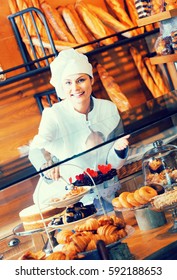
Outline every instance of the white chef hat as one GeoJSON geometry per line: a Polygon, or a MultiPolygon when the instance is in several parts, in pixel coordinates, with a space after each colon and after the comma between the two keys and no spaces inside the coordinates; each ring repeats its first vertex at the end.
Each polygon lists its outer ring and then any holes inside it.
{"type": "Polygon", "coordinates": [[[67,78],[67,76],[79,73],[87,74],[93,78],[93,73],[92,66],[89,62],[87,56],[83,54],[78,52],[72,48],[69,49],[63,50],[58,54],[58,55],[52,62],[50,65],[51,73],[51,78],[50,83],[55,87],[57,95],[62,99],[66,97],[62,89],[62,83],[63,79],[67,78]]]}

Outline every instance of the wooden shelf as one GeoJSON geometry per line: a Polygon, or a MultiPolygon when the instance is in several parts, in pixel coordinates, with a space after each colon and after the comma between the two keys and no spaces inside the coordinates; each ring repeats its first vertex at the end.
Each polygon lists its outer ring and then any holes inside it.
{"type": "Polygon", "coordinates": [[[177,16],[177,9],[171,9],[173,10],[166,11],[156,14],[153,15],[148,17],[145,17],[141,19],[137,20],[137,24],[139,27],[154,23],[169,19],[177,16]]]}
{"type": "Polygon", "coordinates": [[[165,63],[174,62],[176,61],[177,63],[177,53],[174,54],[157,56],[150,58],[151,63],[154,64],[161,64],[165,63]]]}

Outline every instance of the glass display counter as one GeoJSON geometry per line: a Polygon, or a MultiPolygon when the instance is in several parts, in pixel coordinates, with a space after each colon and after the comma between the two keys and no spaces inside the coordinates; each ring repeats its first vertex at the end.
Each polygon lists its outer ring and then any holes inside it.
{"type": "MultiPolygon", "coordinates": [[[[177,103],[177,91],[173,91],[156,99],[150,100],[140,106],[134,108],[121,114],[121,121],[114,131],[100,144],[95,145],[95,147],[85,149],[84,151],[81,149],[75,154],[68,158],[63,156],[62,160],[55,162],[52,167],[49,167],[39,171],[37,171],[32,167],[25,173],[25,169],[21,169],[20,173],[14,174],[14,170],[16,170],[16,162],[12,164],[11,173],[12,179],[9,183],[4,176],[1,185],[1,206],[8,207],[7,216],[6,220],[2,212],[0,216],[2,227],[2,234],[1,238],[5,238],[17,225],[21,223],[19,216],[19,212],[26,206],[27,207],[33,203],[33,194],[37,185],[43,174],[50,169],[59,165],[62,166],[73,164],[73,162],[77,162],[80,158],[87,159],[93,158],[108,151],[116,139],[120,138],[130,133],[129,143],[130,141],[128,158],[123,166],[118,170],[116,170],[120,181],[120,185],[115,187],[119,189],[130,176],[134,179],[142,170],[141,160],[145,152],[152,148],[153,142],[160,139],[166,144],[169,143],[176,145],[177,103]],[[140,162],[137,169],[130,168],[137,162],[140,162]]],[[[71,168],[64,179],[69,183],[74,183],[75,175],[82,173],[83,172],[77,170],[77,174],[71,168]]],[[[19,158],[17,162],[19,167],[21,162],[23,162],[24,158],[19,158]]],[[[98,169],[96,165],[94,169],[98,169]]],[[[100,162],[100,165],[105,163],[100,162]]],[[[106,115],[105,120],[104,125],[106,122],[106,115]]],[[[25,158],[28,159],[27,155],[25,158]]]]}

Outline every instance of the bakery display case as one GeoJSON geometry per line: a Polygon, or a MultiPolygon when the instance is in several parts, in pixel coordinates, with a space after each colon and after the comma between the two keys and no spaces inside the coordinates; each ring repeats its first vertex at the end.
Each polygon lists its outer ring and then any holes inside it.
{"type": "MultiPolygon", "coordinates": [[[[119,135],[111,138],[102,144],[78,154],[73,156],[75,158],[80,157],[84,154],[88,154],[101,150],[102,152],[102,146],[105,148],[116,139],[124,135],[131,134],[130,141],[129,156],[124,166],[116,171],[120,180],[121,191],[122,190],[127,190],[132,192],[144,184],[144,181],[142,171],[142,158],[144,154],[150,150],[153,146],[154,141],[163,139],[164,143],[168,144],[171,143],[176,144],[176,127],[177,117],[176,113],[177,95],[176,90],[161,97],[149,101],[142,105],[125,112],[121,114],[122,122],[121,131],[119,127],[119,135]],[[137,180],[140,175],[141,181],[137,180]]],[[[32,188],[30,191],[30,198],[27,204],[27,201],[23,202],[23,208],[21,203],[14,212],[14,217],[15,219],[10,218],[9,221],[12,219],[14,221],[8,223],[8,229],[10,227],[10,231],[14,230],[13,234],[15,233],[16,237],[31,239],[32,244],[40,244],[40,248],[44,247],[47,237],[51,238],[51,233],[47,231],[47,236],[45,232],[41,234],[41,230],[26,232],[17,226],[21,223],[19,216],[19,212],[24,208],[28,208],[33,203],[32,199],[33,193],[36,187],[40,174],[47,170],[45,169],[39,172],[35,172],[35,174],[30,174],[26,180],[23,180],[23,175],[15,181],[9,186],[0,191],[3,193],[8,192],[14,193],[13,189],[16,189],[16,195],[18,201],[18,195],[21,196],[24,191],[23,189],[26,184],[27,187],[29,181],[34,180],[32,184],[32,188]],[[19,188],[22,183],[22,190],[21,194],[18,194],[17,189],[19,188]],[[37,233],[37,238],[40,242],[36,240],[36,235],[37,233]]],[[[65,158],[62,162],[53,164],[54,166],[72,163],[72,158],[65,158]]],[[[14,254],[14,259],[21,255],[26,249],[14,254]]],[[[8,203],[9,207],[13,207],[14,200],[8,203]]],[[[115,192],[120,190],[114,182],[115,188],[114,193],[115,192]]],[[[52,235],[52,245],[56,245],[54,237],[52,235]]],[[[4,221],[2,229],[3,227],[6,231],[6,221],[4,221]]],[[[55,231],[55,227],[60,228],[60,224],[52,227],[55,231]]],[[[1,202],[6,206],[6,200],[1,202]]],[[[128,237],[134,232],[128,232],[128,237]]],[[[48,246],[46,251],[52,247],[48,246]]],[[[7,217],[10,213],[7,210],[7,217]]],[[[109,180],[105,182],[110,182],[110,178],[109,180]]],[[[133,230],[130,227],[129,230],[133,230]]],[[[39,249],[39,246],[35,247],[39,249]]],[[[35,248],[34,246],[29,248],[35,248]]],[[[5,252],[1,252],[5,255],[5,252]]],[[[124,242],[126,243],[126,238],[124,242]]],[[[68,177],[64,179],[68,179],[68,177]]]]}
{"type": "MultiPolygon", "coordinates": [[[[177,93],[165,64],[163,70],[165,76],[164,83],[162,76],[157,87],[151,78],[144,80],[146,73],[136,65],[141,65],[145,58],[149,60],[150,53],[148,42],[152,36],[157,36],[159,28],[153,28],[149,31],[140,32],[140,27],[134,26],[112,35],[107,36],[82,45],[78,44],[77,48],[97,46],[86,53],[94,66],[96,84],[94,92],[95,97],[111,98],[102,79],[104,75],[99,75],[98,64],[102,66],[101,70],[108,71],[108,81],[111,75],[115,77],[117,83],[121,86],[131,104],[130,108],[123,110],[119,107],[121,122],[115,134],[110,134],[109,139],[91,148],[81,149],[70,157],[65,157],[59,162],[55,162],[52,167],[37,171],[31,164],[28,158],[28,149],[17,158],[0,166],[1,184],[1,198],[0,202],[1,208],[0,218],[2,223],[2,230],[1,243],[3,248],[0,252],[5,259],[19,259],[28,249],[32,252],[39,252],[42,248],[47,254],[58,245],[55,234],[57,230],[71,229],[75,226],[80,226],[91,218],[95,219],[98,213],[107,217],[115,212],[113,208],[107,208],[107,202],[111,202],[114,196],[119,194],[123,190],[133,192],[145,183],[143,175],[143,166],[142,159],[144,154],[153,148],[153,142],[163,140],[164,144],[176,146],[177,102],[177,93]],[[64,214],[62,207],[67,208],[70,204],[70,199],[67,205],[58,204],[58,200],[46,207],[55,206],[60,209],[66,223],[61,222],[61,214],[57,218],[52,215],[44,217],[46,213],[42,211],[42,219],[48,220],[49,224],[44,223],[44,227],[36,229],[35,225],[41,220],[41,209],[37,206],[37,213],[33,208],[33,194],[40,179],[44,180],[43,173],[54,167],[71,165],[82,157],[88,158],[95,155],[106,153],[115,140],[130,133],[129,154],[126,163],[118,170],[112,167],[102,166],[108,169],[104,175],[98,176],[93,180],[93,171],[89,180],[87,175],[83,184],[90,187],[73,202],[79,212],[75,222],[73,216],[64,214]],[[96,188],[104,185],[100,192],[110,201],[103,202],[96,188]],[[23,223],[25,216],[34,227],[25,229],[23,223]],[[102,41],[113,38],[114,44],[103,45],[102,41]],[[123,36],[128,32],[134,32],[135,36],[129,37],[123,36]],[[86,199],[83,204],[78,204],[82,198],[86,199]],[[28,219],[32,212],[32,222],[28,219]],[[22,210],[27,209],[27,216],[22,210]],[[136,73],[144,73],[141,77],[136,73]],[[87,201],[88,189],[90,197],[87,201]],[[130,76],[132,83],[128,83],[130,76]],[[113,189],[109,194],[109,187],[113,189]],[[83,220],[77,219],[81,215],[83,220]],[[87,204],[90,209],[85,209],[87,204]],[[136,93],[134,96],[132,87],[136,93]],[[18,213],[22,213],[22,219],[18,213]],[[162,87],[165,92],[161,93],[162,87]],[[134,78],[138,81],[138,86],[134,78]],[[85,213],[90,213],[87,217],[85,213]],[[134,67],[131,66],[135,61],[134,67]]],[[[43,14],[39,9],[26,7],[26,10],[15,12],[9,16],[20,49],[24,64],[1,72],[9,77],[1,82],[2,88],[8,86],[13,87],[17,82],[49,72],[49,62],[57,55],[59,50],[43,14]],[[36,15],[41,18],[45,28],[45,34],[49,41],[49,45],[44,44],[41,38],[36,25],[36,15]],[[33,25],[39,37],[37,43],[31,36],[24,20],[29,15],[32,19],[33,25]],[[21,35],[16,24],[20,18],[24,22],[27,38],[21,35]],[[32,50],[34,58],[29,57],[27,48],[32,50]],[[18,75],[14,74],[19,70],[23,72],[18,75]],[[42,52],[42,57],[38,56],[42,52]]],[[[119,249],[115,246],[109,245],[112,259],[133,259],[131,251],[132,247],[129,242],[134,234],[134,229],[129,220],[126,225],[126,233],[123,231],[119,243],[119,249]]],[[[37,88],[34,98],[40,97],[39,109],[38,113],[39,117],[45,107],[50,106],[55,102],[62,101],[53,96],[53,90],[39,92],[37,88]]],[[[70,181],[71,173],[64,177],[64,186],[74,185],[75,175],[84,175],[87,170],[83,169],[73,175],[72,182],[70,181]]],[[[91,255],[85,253],[85,259],[93,258],[98,259],[98,251],[91,255]]],[[[116,213],[121,220],[128,213],[116,213]]],[[[168,59],[173,62],[176,54],[172,54],[168,59]]],[[[94,171],[100,175],[100,169],[96,165],[94,171]]],[[[159,72],[155,70],[152,76],[158,76],[159,72]]],[[[77,128],[78,137],[83,133],[77,128]]],[[[103,126],[108,121],[105,115],[103,126]]],[[[72,191],[68,187],[67,194],[72,191]]],[[[72,214],[76,209],[70,209],[72,214]]],[[[156,58],[150,57],[151,62],[156,58]]],[[[170,16],[177,16],[175,12],[170,16]]],[[[80,182],[81,177],[75,181],[80,182]]],[[[167,245],[163,242],[160,246],[167,245]]],[[[79,186],[81,191],[83,186],[79,186]]],[[[146,256],[138,256],[142,258],[146,256]]]]}

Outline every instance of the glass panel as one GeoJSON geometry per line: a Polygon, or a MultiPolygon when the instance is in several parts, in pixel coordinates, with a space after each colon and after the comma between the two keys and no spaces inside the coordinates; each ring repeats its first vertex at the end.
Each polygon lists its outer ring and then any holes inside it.
{"type": "MultiPolygon", "coordinates": [[[[121,118],[120,123],[119,120],[118,115],[114,115],[109,118],[105,115],[101,117],[101,121],[98,123],[89,123],[89,121],[81,127],[77,126],[77,124],[73,126],[72,122],[67,124],[71,127],[71,134],[67,134],[62,138],[58,138],[56,143],[54,143],[53,147],[50,147],[50,143],[45,143],[49,150],[53,155],[53,151],[57,150],[57,154],[54,152],[55,157],[53,158],[54,162],[53,166],[59,165],[65,163],[71,163],[82,167],[83,169],[89,166],[95,169],[97,165],[105,163],[110,149],[113,145],[115,140],[130,133],[130,143],[134,148],[139,141],[143,141],[149,137],[148,133],[153,133],[155,127],[163,130],[172,127],[176,127],[176,122],[171,121],[171,117],[175,116],[177,109],[177,92],[176,90],[158,98],[150,100],[143,104],[120,114],[121,118]]],[[[1,189],[39,173],[43,172],[47,169],[36,171],[29,161],[27,155],[6,165],[1,167],[1,189]],[[25,166],[25,172],[23,171],[25,166]]],[[[35,152],[34,157],[40,161],[40,154],[35,152]]],[[[154,134],[158,134],[156,128],[154,134]]],[[[172,131],[172,137],[174,131],[172,131]]]]}

